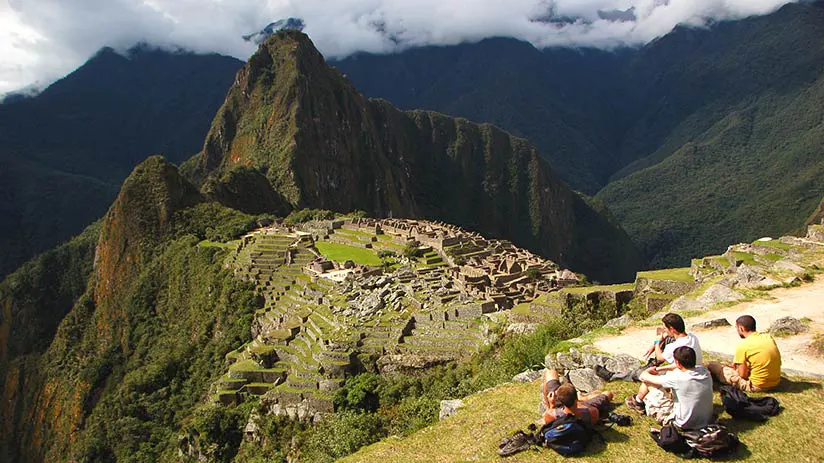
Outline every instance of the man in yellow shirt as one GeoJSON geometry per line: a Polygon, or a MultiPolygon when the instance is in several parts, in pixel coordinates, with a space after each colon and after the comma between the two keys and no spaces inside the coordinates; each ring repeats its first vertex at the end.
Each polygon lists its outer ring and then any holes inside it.
{"type": "Polygon", "coordinates": [[[775,388],[780,383],[781,363],[781,355],[775,342],[769,334],[756,332],[756,320],[750,315],[743,315],[736,320],[736,329],[739,335],[743,339],[736,348],[733,363],[730,367],[716,362],[708,362],[707,367],[715,378],[722,383],[729,384],[736,388],[745,392],[758,392],[765,391],[775,388]]]}

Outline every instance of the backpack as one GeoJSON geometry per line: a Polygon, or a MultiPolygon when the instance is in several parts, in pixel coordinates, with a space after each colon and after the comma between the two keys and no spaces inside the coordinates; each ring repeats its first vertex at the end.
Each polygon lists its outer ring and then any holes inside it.
{"type": "Polygon", "coordinates": [[[728,457],[738,448],[740,442],[736,435],[728,431],[727,428],[719,424],[710,424],[697,430],[683,431],[681,433],[689,447],[691,447],[693,456],[705,458],[728,457]]]}
{"type": "Polygon", "coordinates": [[[769,417],[777,415],[780,411],[780,404],[778,400],[772,397],[751,398],[745,393],[730,386],[721,386],[720,392],[722,403],[725,409],[733,418],[761,422],[767,421],[769,417]]]}
{"type": "Polygon", "coordinates": [[[539,432],[539,437],[546,446],[554,450],[562,456],[571,456],[582,452],[591,441],[595,432],[582,421],[570,413],[564,415],[543,426],[539,432]]]}
{"type": "Polygon", "coordinates": [[[683,437],[673,425],[669,424],[662,427],[660,431],[651,430],[651,437],[659,447],[668,452],[680,455],[690,452],[691,448],[683,437]]]}

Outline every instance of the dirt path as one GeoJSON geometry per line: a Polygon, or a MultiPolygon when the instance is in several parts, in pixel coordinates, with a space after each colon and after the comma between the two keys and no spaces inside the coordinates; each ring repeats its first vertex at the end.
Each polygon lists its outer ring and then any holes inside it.
{"type": "MultiPolygon", "coordinates": [[[[809,332],[794,336],[775,339],[782,354],[782,367],[787,369],[824,375],[824,357],[813,356],[807,349],[813,335],[824,331],[824,278],[818,278],[816,282],[793,288],[781,288],[769,292],[771,299],[746,302],[718,310],[707,312],[695,317],[685,319],[688,328],[695,323],[718,318],[726,318],[732,325],[737,317],[744,314],[751,314],[757,321],[759,331],[766,330],[774,320],[788,315],[800,319],[806,317],[812,320],[809,332]]],[[[622,335],[599,339],[593,344],[600,350],[614,354],[623,353],[640,358],[653,339],[655,327],[632,327],[623,331],[622,335]]],[[[722,327],[713,329],[693,331],[699,338],[703,350],[717,352],[732,355],[739,339],[733,327],[722,327]]]]}

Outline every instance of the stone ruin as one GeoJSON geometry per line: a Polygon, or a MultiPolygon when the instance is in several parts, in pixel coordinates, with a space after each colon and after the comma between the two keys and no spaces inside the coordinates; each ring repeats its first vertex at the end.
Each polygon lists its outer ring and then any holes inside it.
{"type": "Polygon", "coordinates": [[[489,340],[486,314],[509,309],[517,304],[529,302],[545,292],[578,283],[577,275],[504,240],[490,240],[448,224],[418,220],[356,219],[317,221],[290,227],[278,223],[243,236],[225,263],[239,279],[252,282],[266,303],[256,314],[252,328],[253,341],[226,356],[228,371],[213,387],[215,401],[225,404],[239,403],[250,395],[260,396],[261,403],[269,412],[304,419],[316,419],[333,411],[333,396],[346,377],[363,371],[412,372],[473,354],[489,340]],[[363,266],[350,261],[334,262],[321,255],[315,244],[319,242],[335,243],[391,255],[397,264],[390,268],[363,266]],[[410,245],[418,258],[402,256],[410,245]]]}

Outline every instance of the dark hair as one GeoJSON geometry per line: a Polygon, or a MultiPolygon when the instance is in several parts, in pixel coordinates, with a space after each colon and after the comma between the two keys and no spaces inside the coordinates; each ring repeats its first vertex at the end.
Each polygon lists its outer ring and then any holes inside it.
{"type": "Polygon", "coordinates": [[[738,317],[736,321],[736,325],[741,326],[745,331],[750,332],[756,332],[756,321],[752,316],[748,315],[744,315],[739,317],[738,317]]]}
{"type": "Polygon", "coordinates": [[[662,319],[663,324],[667,327],[675,330],[679,333],[685,333],[685,323],[683,319],[680,315],[673,313],[667,313],[662,319]]]}
{"type": "Polygon", "coordinates": [[[693,348],[686,346],[681,346],[676,348],[674,352],[674,356],[675,360],[679,362],[684,368],[690,369],[696,367],[696,354],[693,348]]]}
{"type": "Polygon", "coordinates": [[[556,391],[555,395],[558,401],[565,406],[569,408],[574,408],[578,399],[576,387],[570,383],[565,383],[559,387],[556,391]]]}

